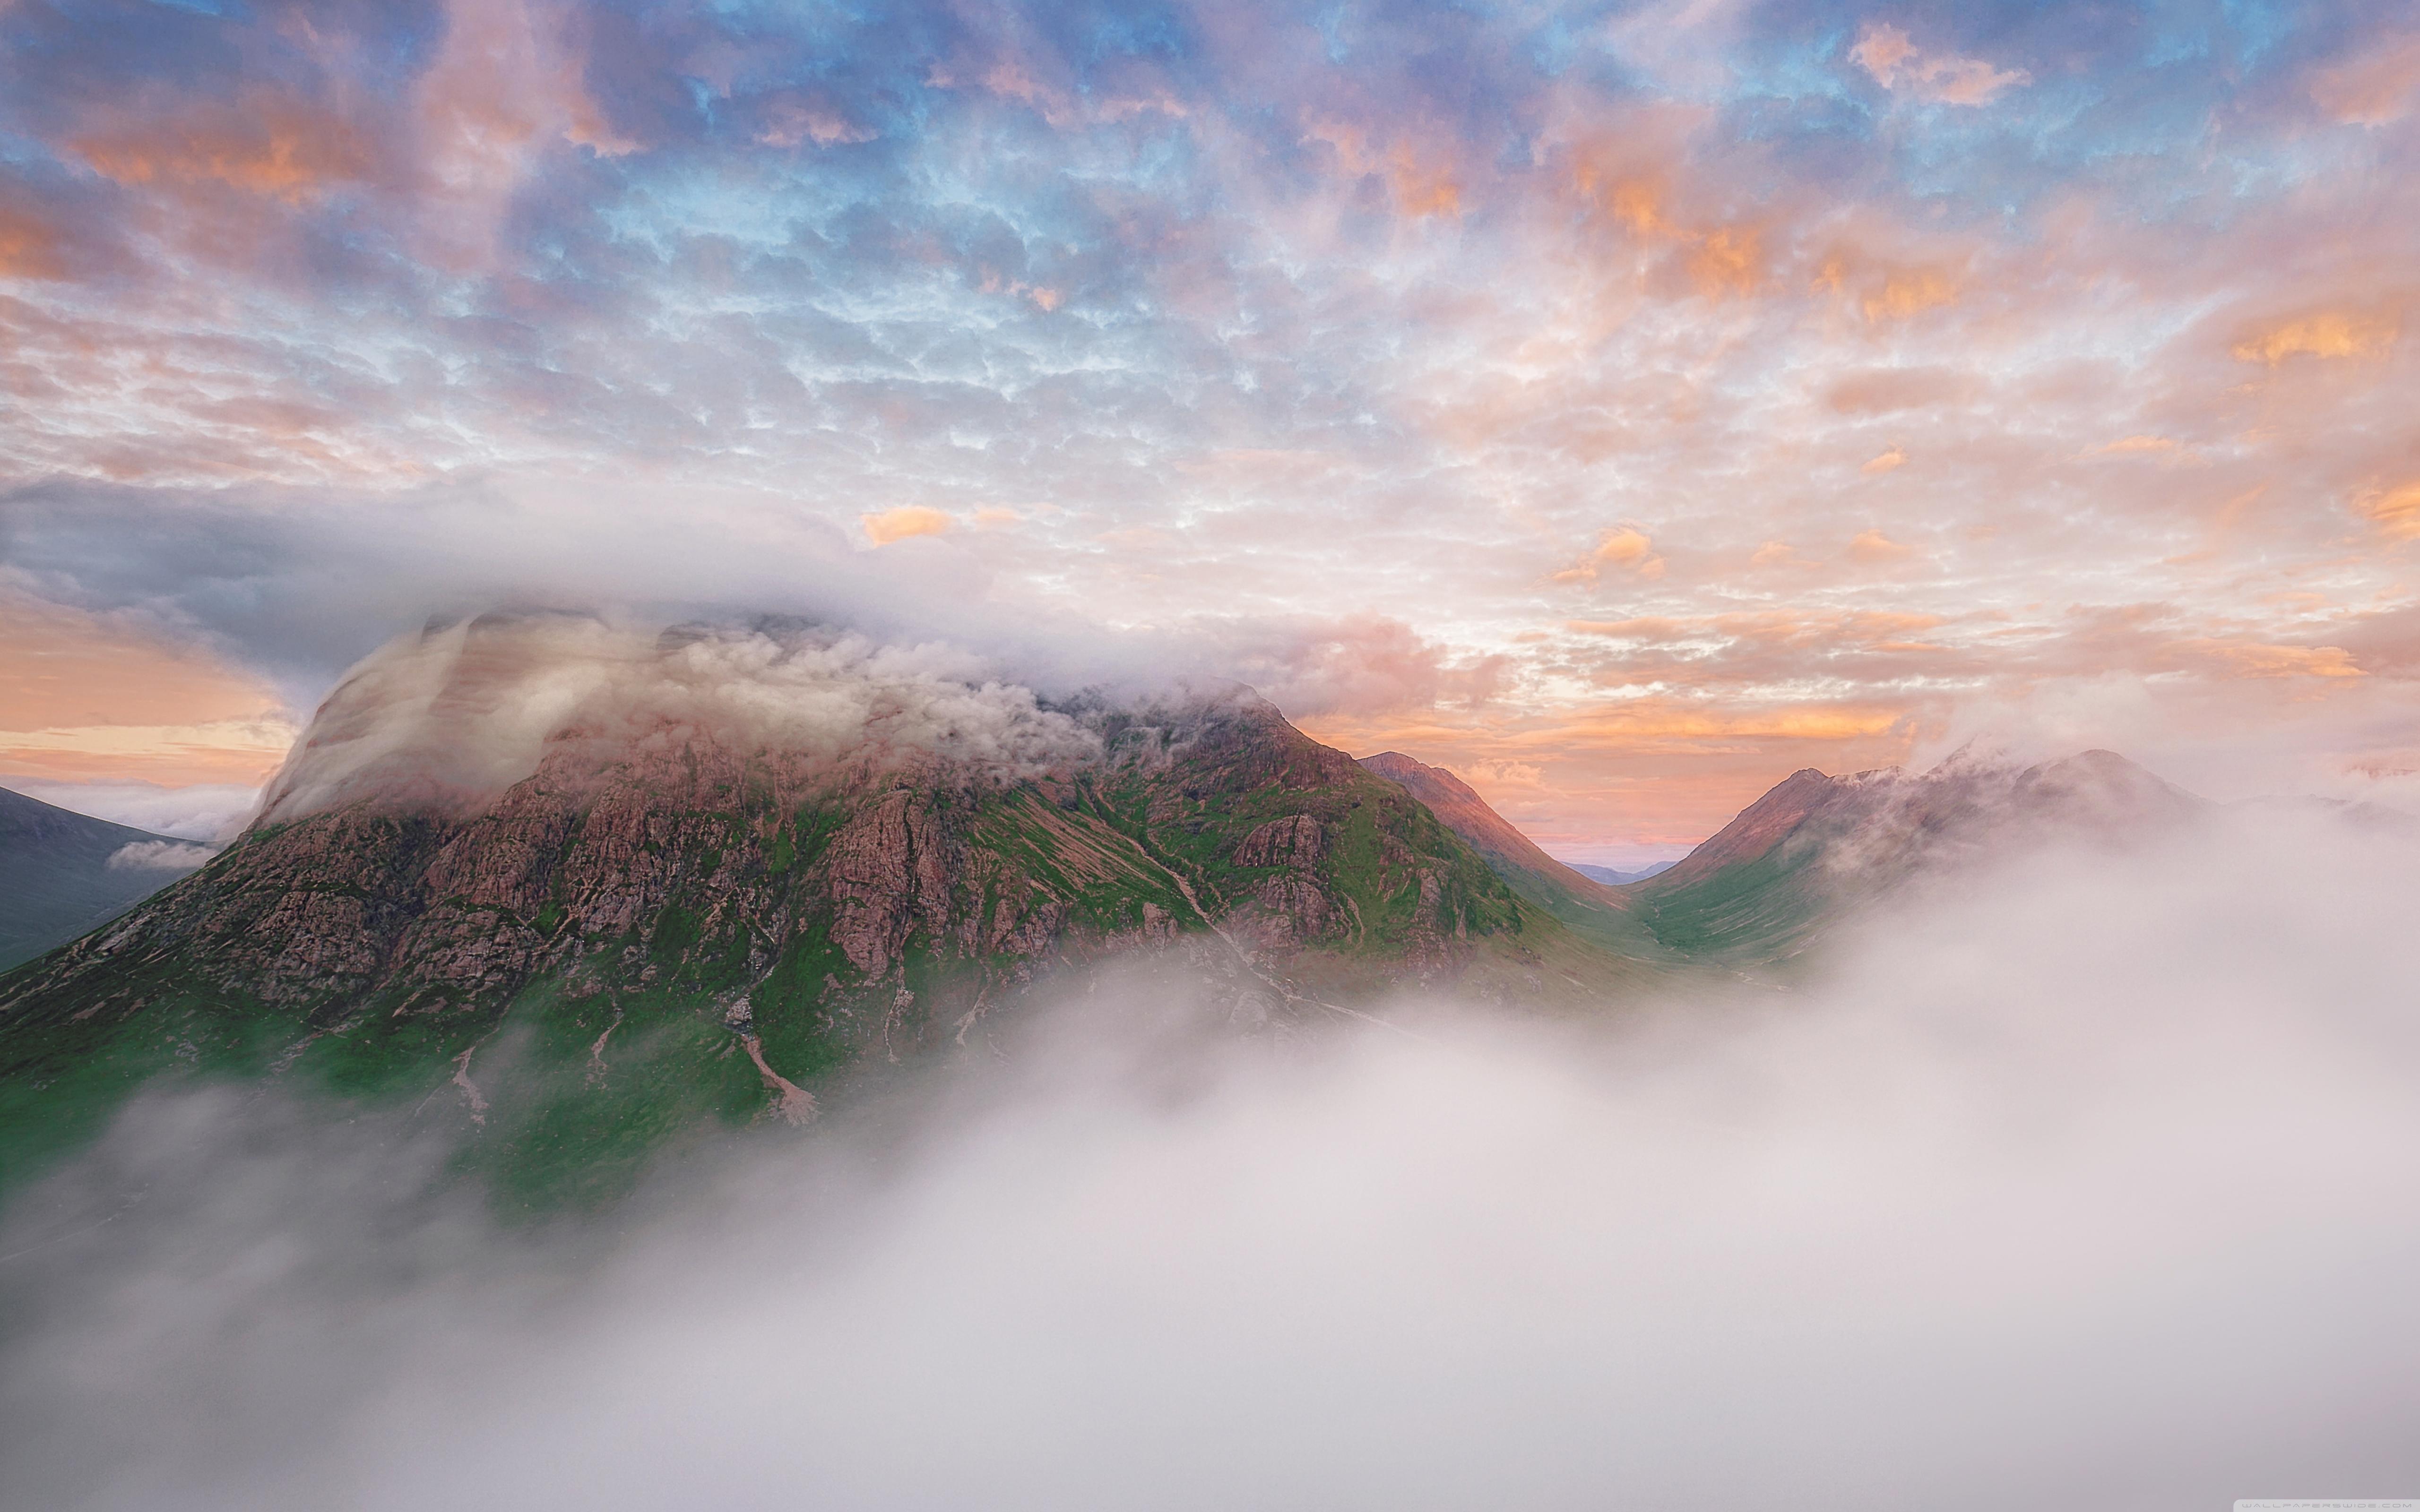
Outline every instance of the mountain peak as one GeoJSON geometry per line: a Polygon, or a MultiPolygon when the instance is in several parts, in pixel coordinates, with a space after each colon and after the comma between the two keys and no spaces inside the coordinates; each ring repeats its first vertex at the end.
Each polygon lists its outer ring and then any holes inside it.
{"type": "Polygon", "coordinates": [[[1302,733],[1249,687],[1223,684],[1115,707],[1096,696],[1051,703],[962,661],[829,635],[637,638],[575,620],[503,617],[434,627],[365,660],[327,701],[273,788],[267,814],[209,869],[0,982],[0,1076],[147,1073],[182,1044],[204,1069],[249,1076],[272,1054],[345,1085],[444,1085],[448,1066],[521,1042],[594,1118],[671,1128],[697,1098],[715,1109],[797,1114],[819,1072],[964,1044],[1044,982],[1116,957],[1218,1004],[1238,1026],[1347,1011],[1334,1002],[1411,981],[1457,980],[1478,996],[1614,990],[1646,969],[1563,929],[1404,788],[1302,733]]]}
{"type": "Polygon", "coordinates": [[[1751,956],[1786,954],[1799,948],[1852,897],[1887,891],[1913,875],[2066,836],[2102,844],[2151,835],[2187,821],[2210,806],[2116,752],[2099,748],[2025,766],[1965,746],[1920,775],[1891,766],[1838,778],[1803,768],[1774,787],[1668,872],[1636,886],[1660,938],[1684,949],[1722,948],[1751,956]]]}

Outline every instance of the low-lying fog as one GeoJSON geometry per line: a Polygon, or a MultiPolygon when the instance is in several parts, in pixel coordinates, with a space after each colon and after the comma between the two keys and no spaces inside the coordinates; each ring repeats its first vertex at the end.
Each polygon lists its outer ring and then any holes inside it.
{"type": "Polygon", "coordinates": [[[237,1096],[164,1098],[137,1110],[85,1165],[22,1200],[0,1234],[0,1503],[27,1507],[1606,1508],[2222,1508],[2240,1496],[2413,1494],[2420,1470],[2420,938],[2414,851],[2299,814],[2133,859],[2040,860],[1865,928],[1814,987],[1656,1006],[1589,1029],[1405,1001],[1388,1028],[1203,1046],[1133,1002],[1078,1005],[1017,1062],[711,1163],[677,1165],[602,1226],[535,1233],[495,1228],[472,1198],[415,1198],[441,1150],[237,1096]]]}

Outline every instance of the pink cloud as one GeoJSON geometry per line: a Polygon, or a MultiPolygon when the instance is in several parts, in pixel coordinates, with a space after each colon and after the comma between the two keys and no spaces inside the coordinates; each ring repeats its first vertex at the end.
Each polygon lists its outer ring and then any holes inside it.
{"type": "Polygon", "coordinates": [[[1868,24],[1849,56],[1887,90],[1909,93],[1931,101],[1973,107],[1985,104],[2004,90],[2032,82],[2024,69],[2002,69],[1979,59],[1947,54],[1926,54],[1917,48],[1905,31],[1885,22],[1868,24]]]}

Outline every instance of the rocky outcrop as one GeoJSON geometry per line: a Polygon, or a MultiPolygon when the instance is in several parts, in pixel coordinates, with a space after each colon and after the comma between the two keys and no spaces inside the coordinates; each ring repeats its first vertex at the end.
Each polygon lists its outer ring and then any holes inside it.
{"type": "Polygon", "coordinates": [[[1326,828],[1317,818],[1305,812],[1269,821],[1250,830],[1233,852],[1233,864],[1242,867],[1285,866],[1307,871],[1316,869],[1329,852],[1326,828]]]}

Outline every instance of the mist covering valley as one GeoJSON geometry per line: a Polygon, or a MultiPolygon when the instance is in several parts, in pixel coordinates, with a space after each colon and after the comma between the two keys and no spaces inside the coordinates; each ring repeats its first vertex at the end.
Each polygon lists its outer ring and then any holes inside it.
{"type": "Polygon", "coordinates": [[[448,1170],[458,1126],[240,1086],[151,1092],[0,1220],[0,1502],[41,1506],[1444,1506],[2181,1507],[2279,1487],[2394,1488],[2420,1474],[2407,1408],[2420,1383],[2420,1175],[2413,848],[2323,812],[2290,810],[2215,818],[2130,848],[2040,851],[1922,891],[1849,927],[1795,987],[1696,982],[1599,1015],[1543,1014],[1405,989],[1357,1019],[1251,1033],[1106,967],[990,1054],[905,1074],[798,1134],[774,1126],[661,1159],[629,1198],[598,1213],[510,1221],[448,1170]]]}

